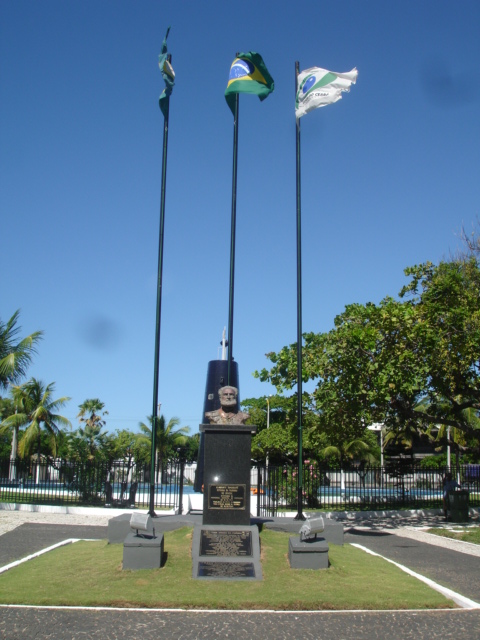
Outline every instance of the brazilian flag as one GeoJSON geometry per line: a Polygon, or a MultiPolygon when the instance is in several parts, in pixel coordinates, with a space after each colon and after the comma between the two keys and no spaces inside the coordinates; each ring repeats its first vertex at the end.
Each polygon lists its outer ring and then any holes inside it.
{"type": "Polygon", "coordinates": [[[257,95],[262,102],[274,89],[274,81],[269,73],[263,60],[259,53],[251,52],[246,53],[241,53],[236,57],[231,66],[225,97],[228,105],[234,115],[235,94],[240,93],[247,93],[257,95]]]}

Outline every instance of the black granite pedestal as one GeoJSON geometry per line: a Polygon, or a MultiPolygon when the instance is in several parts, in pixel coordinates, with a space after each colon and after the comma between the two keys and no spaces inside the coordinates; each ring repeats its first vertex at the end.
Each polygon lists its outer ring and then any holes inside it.
{"type": "Polygon", "coordinates": [[[250,503],[251,435],[256,432],[256,428],[249,425],[228,425],[202,424],[199,431],[204,434],[204,483],[203,524],[250,525],[250,503]]]}
{"type": "Polygon", "coordinates": [[[242,425],[201,424],[200,431],[204,437],[204,480],[203,523],[195,527],[192,548],[193,570],[193,578],[211,580],[262,580],[262,573],[260,561],[260,546],[258,526],[250,526],[250,501],[251,437],[257,427],[242,425]]]}

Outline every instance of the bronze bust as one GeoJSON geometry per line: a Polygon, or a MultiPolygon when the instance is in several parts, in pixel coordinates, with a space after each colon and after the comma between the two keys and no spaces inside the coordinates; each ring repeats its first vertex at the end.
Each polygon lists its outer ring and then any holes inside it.
{"type": "Polygon", "coordinates": [[[232,386],[226,386],[219,389],[219,396],[221,408],[214,411],[208,412],[204,415],[210,424],[216,424],[235,425],[244,424],[249,417],[248,413],[237,411],[237,405],[238,389],[232,386]]]}

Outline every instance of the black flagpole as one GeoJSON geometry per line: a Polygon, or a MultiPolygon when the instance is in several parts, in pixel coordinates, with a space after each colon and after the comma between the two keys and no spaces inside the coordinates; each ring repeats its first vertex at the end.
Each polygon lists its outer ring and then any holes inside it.
{"type": "Polygon", "coordinates": [[[238,148],[238,127],[239,105],[239,94],[235,93],[234,125],[233,158],[232,193],[231,216],[231,232],[230,255],[230,271],[229,294],[228,336],[227,382],[230,386],[231,381],[233,354],[233,325],[234,303],[234,287],[235,265],[235,246],[236,224],[236,208],[237,186],[237,170],[238,148]]]}
{"type": "MultiPolygon", "coordinates": [[[[149,513],[151,517],[155,517],[155,490],[156,444],[158,412],[159,365],[160,355],[160,338],[161,316],[162,290],[163,260],[164,231],[165,215],[166,172],[167,168],[168,125],[169,113],[169,105],[170,97],[167,95],[165,99],[167,101],[164,118],[163,145],[161,186],[160,217],[158,263],[157,288],[156,319],[155,342],[154,373],[152,420],[151,455],[150,488],[149,513]]],[[[167,56],[168,61],[171,62],[171,54],[167,56]]]]}
{"type": "MultiPolygon", "coordinates": [[[[302,344],[303,340],[302,335],[302,267],[301,244],[301,177],[300,146],[300,119],[296,117],[296,213],[297,225],[296,229],[297,249],[297,397],[298,435],[298,472],[297,513],[295,517],[296,520],[306,520],[303,511],[303,464],[302,419],[302,344]]],[[[298,89],[299,62],[295,62],[295,97],[298,89]]]]}

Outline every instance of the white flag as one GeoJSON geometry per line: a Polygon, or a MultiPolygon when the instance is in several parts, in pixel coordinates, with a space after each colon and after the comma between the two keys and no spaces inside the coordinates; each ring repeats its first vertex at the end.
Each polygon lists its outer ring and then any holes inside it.
{"type": "Polygon", "coordinates": [[[301,72],[298,76],[298,88],[296,96],[295,113],[297,119],[314,109],[334,103],[342,98],[342,92],[349,91],[351,85],[356,83],[358,72],[356,67],[349,72],[343,73],[332,72],[321,68],[314,67],[301,72]]]}

